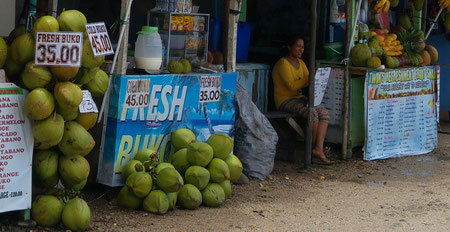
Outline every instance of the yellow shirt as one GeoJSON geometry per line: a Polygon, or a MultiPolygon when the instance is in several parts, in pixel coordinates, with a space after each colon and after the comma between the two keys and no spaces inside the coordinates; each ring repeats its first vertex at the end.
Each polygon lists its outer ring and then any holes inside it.
{"type": "Polygon", "coordinates": [[[304,62],[300,59],[298,59],[299,63],[299,67],[297,70],[286,58],[281,58],[275,65],[272,71],[272,75],[274,86],[274,96],[276,108],[279,109],[280,105],[285,101],[291,98],[299,98],[304,97],[300,89],[308,86],[309,82],[309,72],[304,62]]]}

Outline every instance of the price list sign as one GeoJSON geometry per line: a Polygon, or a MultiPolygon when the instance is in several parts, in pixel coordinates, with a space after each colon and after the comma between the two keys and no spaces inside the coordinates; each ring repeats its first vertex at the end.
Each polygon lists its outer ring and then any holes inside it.
{"type": "Polygon", "coordinates": [[[372,71],[367,74],[365,94],[366,94],[366,139],[364,159],[371,160],[398,157],[409,155],[415,155],[428,153],[437,148],[437,83],[439,76],[434,66],[417,68],[396,70],[385,72],[372,71]]]}
{"type": "Polygon", "coordinates": [[[201,76],[200,85],[199,102],[202,103],[213,102],[217,102],[220,100],[221,88],[222,80],[221,76],[201,76]]]}
{"type": "Polygon", "coordinates": [[[39,65],[54,66],[72,66],[81,67],[81,61],[83,38],[83,34],[76,32],[37,32],[36,38],[35,53],[35,64],[39,65]]]}
{"type": "Polygon", "coordinates": [[[31,208],[31,172],[33,149],[34,142],[30,120],[27,119],[23,111],[26,91],[10,83],[0,83],[0,213],[9,211],[26,209],[31,208]]]}
{"type": "Polygon", "coordinates": [[[102,56],[111,54],[115,54],[114,53],[110,39],[105,25],[104,22],[100,22],[96,23],[86,24],[86,31],[88,35],[92,48],[92,50],[94,54],[94,56],[102,56]]]}

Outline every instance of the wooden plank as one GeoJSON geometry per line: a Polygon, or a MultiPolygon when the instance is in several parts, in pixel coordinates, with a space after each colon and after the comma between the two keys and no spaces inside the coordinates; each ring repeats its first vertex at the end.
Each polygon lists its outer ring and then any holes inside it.
{"type": "Polygon", "coordinates": [[[268,112],[264,114],[268,119],[285,118],[290,117],[294,117],[298,116],[294,113],[279,111],[271,111],[273,112],[268,112]]]}
{"type": "Polygon", "coordinates": [[[309,95],[308,114],[307,129],[306,133],[305,146],[304,169],[309,169],[311,166],[312,143],[313,113],[312,115],[314,104],[315,70],[316,49],[317,17],[317,0],[311,0],[311,15],[310,42],[310,46],[309,69],[310,73],[309,80],[309,95]]]}
{"type": "Polygon", "coordinates": [[[297,133],[299,136],[304,138],[305,137],[302,129],[298,123],[291,117],[287,117],[286,120],[297,133]]]}
{"type": "Polygon", "coordinates": [[[224,48],[224,67],[227,72],[235,72],[236,68],[236,60],[237,38],[237,31],[238,15],[230,13],[230,10],[238,11],[240,10],[241,0],[225,0],[224,5],[224,9],[225,21],[224,26],[223,41],[225,41],[224,48]]]}
{"type": "Polygon", "coordinates": [[[352,0],[346,0],[346,9],[347,21],[346,29],[347,27],[346,36],[346,42],[345,59],[347,60],[344,71],[344,102],[343,106],[344,118],[342,140],[342,146],[341,150],[342,154],[342,159],[347,159],[351,157],[351,150],[349,155],[349,148],[348,150],[349,144],[350,118],[350,74],[349,65],[350,67],[349,60],[350,50],[352,38],[352,31],[348,29],[353,28],[352,22],[354,18],[350,17],[352,10],[352,0]]]}
{"type": "MultiPolygon", "coordinates": [[[[127,22],[121,24],[121,28],[125,26],[125,31],[123,35],[122,42],[120,46],[120,50],[115,52],[119,52],[117,63],[116,73],[121,74],[126,74],[127,64],[128,41],[129,27],[129,19],[126,19],[127,22]]],[[[126,14],[127,6],[128,2],[133,0],[121,0],[121,11],[120,15],[122,16],[126,14]]]]}

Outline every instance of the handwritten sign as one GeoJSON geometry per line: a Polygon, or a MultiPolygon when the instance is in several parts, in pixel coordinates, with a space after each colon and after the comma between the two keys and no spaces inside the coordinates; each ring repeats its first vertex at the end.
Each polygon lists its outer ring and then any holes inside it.
{"type": "Polygon", "coordinates": [[[315,79],[314,101],[314,106],[320,105],[322,101],[328,82],[331,70],[331,66],[327,68],[319,68],[316,70],[315,79]]]}
{"type": "Polygon", "coordinates": [[[81,61],[83,38],[83,34],[78,32],[37,32],[36,38],[35,53],[35,64],[39,65],[54,66],[72,66],[81,67],[81,61]]]}
{"type": "MultiPolygon", "coordinates": [[[[149,103],[150,83],[150,79],[128,79],[127,82],[126,96],[124,104],[124,108],[135,108],[148,107],[149,103]]],[[[156,96],[152,96],[152,100],[154,97],[156,96]]]]}
{"type": "Polygon", "coordinates": [[[98,110],[96,105],[89,90],[83,90],[83,98],[81,104],[79,105],[79,109],[80,113],[89,113],[93,112],[98,113],[98,110]]]}
{"type": "Polygon", "coordinates": [[[221,76],[201,76],[199,100],[200,103],[209,102],[218,102],[220,98],[221,88],[221,83],[222,81],[221,76]]]}
{"type": "Polygon", "coordinates": [[[11,83],[0,83],[0,213],[9,211],[26,209],[31,208],[31,170],[33,151],[33,136],[31,122],[25,115],[23,109],[27,92],[23,89],[11,83]]]}
{"type": "Polygon", "coordinates": [[[104,22],[100,22],[96,23],[86,24],[86,31],[88,35],[92,48],[93,54],[94,52],[94,56],[102,56],[111,54],[115,54],[114,53],[110,39],[105,25],[104,22]]]}

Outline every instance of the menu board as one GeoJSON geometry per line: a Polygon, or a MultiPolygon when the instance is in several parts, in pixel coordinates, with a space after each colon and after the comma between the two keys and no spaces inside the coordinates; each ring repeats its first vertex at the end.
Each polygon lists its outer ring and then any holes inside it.
{"type": "Polygon", "coordinates": [[[366,80],[365,91],[366,98],[365,105],[366,140],[365,147],[364,160],[370,160],[381,159],[429,153],[437,147],[437,107],[438,103],[437,92],[437,85],[439,77],[439,67],[430,66],[425,67],[387,71],[374,71],[368,72],[366,80]]]}
{"type": "Polygon", "coordinates": [[[26,117],[23,110],[26,93],[26,90],[9,83],[0,83],[0,213],[14,210],[18,210],[31,208],[31,173],[32,169],[33,135],[30,121],[26,117]]]}

